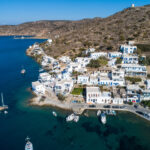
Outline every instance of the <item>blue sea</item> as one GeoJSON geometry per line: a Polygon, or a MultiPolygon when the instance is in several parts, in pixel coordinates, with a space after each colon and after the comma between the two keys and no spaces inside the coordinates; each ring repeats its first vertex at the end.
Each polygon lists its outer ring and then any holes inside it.
{"type": "Polygon", "coordinates": [[[29,100],[32,96],[31,91],[30,93],[31,82],[37,80],[40,66],[31,58],[27,56],[25,52],[28,47],[36,42],[42,42],[45,40],[35,39],[14,39],[10,36],[8,37],[0,37],[0,92],[3,92],[5,104],[9,105],[9,110],[7,115],[0,113],[0,150],[24,150],[25,143],[25,139],[28,135],[30,137],[34,147],[34,150],[150,150],[150,124],[149,122],[130,113],[121,112],[117,112],[117,116],[107,116],[107,125],[102,125],[99,120],[96,116],[96,112],[92,111],[88,112],[90,116],[89,117],[81,116],[78,123],[66,123],[65,118],[69,112],[49,107],[45,107],[29,106],[29,100]],[[21,76],[20,72],[23,66],[26,70],[26,74],[21,76]],[[58,113],[58,117],[54,117],[52,114],[52,110],[54,110],[58,113]]]}

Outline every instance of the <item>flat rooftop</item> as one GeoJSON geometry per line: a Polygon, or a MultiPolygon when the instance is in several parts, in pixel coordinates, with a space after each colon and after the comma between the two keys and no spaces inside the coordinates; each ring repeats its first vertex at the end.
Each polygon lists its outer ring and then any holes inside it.
{"type": "Polygon", "coordinates": [[[89,93],[94,92],[92,93],[100,92],[100,91],[99,87],[86,87],[86,91],[87,93],[91,92],[89,93]]]}

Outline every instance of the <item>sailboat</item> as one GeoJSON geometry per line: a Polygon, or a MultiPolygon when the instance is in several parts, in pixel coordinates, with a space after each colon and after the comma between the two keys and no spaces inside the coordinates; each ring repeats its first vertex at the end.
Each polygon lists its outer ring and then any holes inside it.
{"type": "Polygon", "coordinates": [[[26,141],[27,141],[25,146],[25,150],[33,150],[33,145],[30,141],[30,138],[28,137],[27,136],[26,141]]]}
{"type": "Polygon", "coordinates": [[[1,93],[1,100],[2,106],[0,106],[0,110],[3,110],[8,109],[8,106],[4,104],[3,93],[1,93]]]}

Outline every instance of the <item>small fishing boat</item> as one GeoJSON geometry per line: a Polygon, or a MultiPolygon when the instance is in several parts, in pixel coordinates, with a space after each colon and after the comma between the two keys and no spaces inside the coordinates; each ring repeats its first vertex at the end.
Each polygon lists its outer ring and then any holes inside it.
{"type": "Polygon", "coordinates": [[[52,111],[53,116],[57,117],[57,113],[54,111],[52,111]]]}
{"type": "Polygon", "coordinates": [[[75,116],[73,113],[67,117],[66,120],[67,122],[72,121],[74,120],[74,116],[75,116]]]}
{"type": "Polygon", "coordinates": [[[105,113],[102,113],[101,116],[101,122],[104,124],[106,124],[106,117],[105,113]]]}
{"type": "Polygon", "coordinates": [[[33,145],[30,141],[30,138],[28,137],[27,136],[26,141],[25,150],[33,150],[33,145]]]}
{"type": "Polygon", "coordinates": [[[79,120],[79,116],[75,115],[74,118],[74,122],[78,122],[79,120]]]}
{"type": "Polygon", "coordinates": [[[97,116],[100,116],[101,112],[101,110],[98,110],[97,112],[97,116]]]}

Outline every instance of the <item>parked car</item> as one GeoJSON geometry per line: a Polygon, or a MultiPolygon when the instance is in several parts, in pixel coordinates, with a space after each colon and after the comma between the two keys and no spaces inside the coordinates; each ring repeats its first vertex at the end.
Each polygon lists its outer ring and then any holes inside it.
{"type": "Polygon", "coordinates": [[[103,108],[110,108],[110,105],[104,105],[103,108]]]}
{"type": "Polygon", "coordinates": [[[90,108],[92,108],[96,107],[96,105],[89,105],[90,108]]]}

